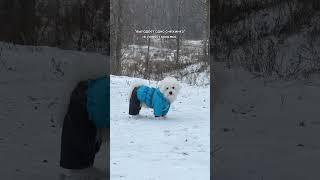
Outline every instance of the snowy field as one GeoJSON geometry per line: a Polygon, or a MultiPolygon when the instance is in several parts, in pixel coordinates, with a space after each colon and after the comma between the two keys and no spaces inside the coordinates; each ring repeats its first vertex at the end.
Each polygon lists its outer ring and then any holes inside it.
{"type": "Polygon", "coordinates": [[[111,142],[110,147],[110,151],[111,158],[110,162],[111,180],[175,180],[179,179],[188,180],[209,180],[210,176],[210,97],[209,86],[191,86],[186,84],[182,84],[183,87],[176,101],[171,107],[166,119],[155,119],[151,109],[142,109],[138,117],[133,117],[128,114],[128,93],[130,88],[130,84],[139,81],[143,81],[151,86],[156,86],[156,82],[127,77],[111,76],[111,129],[110,136],[111,142]]]}
{"type": "Polygon", "coordinates": [[[286,179],[291,180],[312,180],[319,179],[320,145],[319,141],[320,119],[319,103],[320,97],[320,75],[316,75],[311,79],[307,80],[285,81],[278,80],[269,82],[262,79],[256,79],[248,73],[240,69],[235,69],[231,70],[225,69],[223,64],[215,63],[216,67],[215,71],[217,80],[218,90],[218,103],[215,107],[213,118],[214,125],[213,137],[214,147],[217,151],[214,155],[214,176],[216,180],[282,180],[286,179]]]}
{"type": "MultiPolygon", "coordinates": [[[[84,53],[73,51],[65,51],[54,48],[45,47],[15,46],[11,44],[4,43],[0,43],[0,141],[0,161],[2,164],[0,170],[1,180],[24,180],[28,179],[39,180],[55,180],[59,179],[60,173],[59,165],[60,151],[60,139],[61,133],[58,122],[63,118],[71,91],[77,81],[96,77],[105,74],[106,64],[106,57],[101,55],[92,53],[84,53]]],[[[106,150],[103,146],[96,159],[95,167],[102,170],[106,168],[106,150]]]]}

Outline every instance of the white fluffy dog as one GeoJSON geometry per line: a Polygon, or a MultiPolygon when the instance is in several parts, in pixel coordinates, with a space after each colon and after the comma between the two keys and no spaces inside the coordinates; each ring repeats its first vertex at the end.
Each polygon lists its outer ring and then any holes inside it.
{"type": "Polygon", "coordinates": [[[172,103],[176,100],[178,94],[181,88],[181,86],[177,80],[175,78],[171,77],[166,77],[166,78],[159,82],[159,88],[161,93],[172,103]]]}
{"type": "Polygon", "coordinates": [[[155,117],[164,117],[168,112],[170,108],[171,103],[173,103],[176,99],[181,87],[179,83],[175,78],[171,77],[166,77],[166,78],[159,82],[157,88],[151,87],[146,86],[148,85],[143,85],[142,83],[134,84],[131,88],[129,95],[129,101],[130,99],[129,108],[129,114],[132,115],[138,115],[142,106],[144,107],[151,108],[155,111],[154,112],[155,117]]]}

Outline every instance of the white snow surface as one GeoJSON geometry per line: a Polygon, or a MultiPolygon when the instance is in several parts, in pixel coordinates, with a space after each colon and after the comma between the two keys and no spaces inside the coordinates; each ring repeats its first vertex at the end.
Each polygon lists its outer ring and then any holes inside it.
{"type": "Polygon", "coordinates": [[[307,80],[284,81],[278,80],[269,81],[256,78],[244,70],[235,68],[231,69],[224,68],[225,64],[215,63],[215,69],[217,84],[215,94],[215,99],[217,96],[217,105],[215,105],[213,117],[214,121],[213,140],[216,151],[214,154],[214,175],[215,179],[236,180],[254,180],[261,179],[284,180],[282,179],[298,180],[303,179],[307,180],[319,179],[319,170],[318,166],[320,159],[319,154],[320,150],[319,137],[320,120],[319,122],[320,76],[307,80]]]}
{"type": "MultiPolygon", "coordinates": [[[[0,161],[2,164],[0,170],[1,180],[23,180],[27,179],[40,180],[55,180],[60,179],[61,170],[59,166],[60,152],[60,143],[61,131],[59,124],[64,116],[67,107],[70,94],[75,85],[79,81],[97,77],[106,73],[106,57],[96,53],[86,53],[74,51],[66,51],[55,48],[45,47],[19,46],[0,42],[0,140],[0,161]]],[[[102,169],[106,169],[106,149],[104,145],[96,158],[95,167],[102,169]]]]}
{"type": "Polygon", "coordinates": [[[111,102],[110,155],[111,157],[110,162],[111,180],[175,180],[179,179],[188,180],[208,180],[210,177],[210,96],[209,86],[204,86],[200,87],[187,85],[183,83],[182,88],[176,101],[172,104],[167,117],[158,119],[153,116],[152,109],[143,108],[138,116],[129,116],[128,111],[129,107],[128,100],[131,83],[143,82],[148,85],[155,87],[157,82],[122,76],[111,76],[111,102]]]}

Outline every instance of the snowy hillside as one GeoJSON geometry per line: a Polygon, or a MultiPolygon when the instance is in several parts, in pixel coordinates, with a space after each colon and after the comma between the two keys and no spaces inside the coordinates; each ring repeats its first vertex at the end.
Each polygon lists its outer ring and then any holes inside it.
{"type": "MultiPolygon", "coordinates": [[[[176,51],[175,49],[169,48],[164,47],[164,45],[160,44],[159,40],[155,39],[154,38],[152,42],[153,42],[149,48],[149,56],[151,57],[151,61],[172,61],[176,60],[174,58],[176,51]]],[[[199,56],[202,52],[202,45],[200,40],[184,40],[186,41],[182,41],[182,54],[181,61],[185,63],[190,62],[194,62],[198,60],[193,58],[197,55],[199,56]]],[[[148,46],[146,45],[138,45],[132,44],[134,45],[128,45],[128,47],[123,49],[122,51],[124,55],[123,56],[125,62],[130,61],[129,62],[136,59],[138,57],[145,59],[146,53],[147,55],[148,46]]]]}
{"type": "MultiPolygon", "coordinates": [[[[21,46],[4,43],[0,43],[0,120],[1,124],[0,129],[0,160],[3,164],[0,169],[1,179],[6,180],[20,179],[49,180],[55,180],[59,178],[60,134],[59,123],[62,119],[68,103],[69,96],[73,87],[78,81],[96,77],[105,74],[106,64],[106,57],[98,54],[72,51],[64,51],[56,48],[42,47],[21,46]]],[[[106,168],[106,159],[105,155],[106,149],[103,147],[97,158],[97,162],[96,167],[102,169],[106,168]]]]}
{"type": "Polygon", "coordinates": [[[308,78],[309,76],[320,72],[320,54],[319,50],[320,44],[320,23],[320,16],[319,7],[314,6],[320,4],[315,1],[306,1],[294,0],[290,1],[274,0],[266,0],[261,2],[254,0],[247,1],[241,0],[230,0],[222,3],[228,11],[222,13],[218,18],[222,17],[219,25],[212,29],[212,48],[215,52],[217,61],[227,61],[232,65],[243,67],[259,76],[269,76],[282,79],[299,79],[308,78]]]}
{"type": "MultiPolygon", "coordinates": [[[[179,63],[176,63],[176,51],[175,47],[168,48],[168,41],[166,45],[165,43],[157,39],[152,39],[151,47],[150,45],[149,50],[149,58],[150,58],[148,63],[150,76],[148,79],[156,80],[160,80],[167,76],[173,76],[185,83],[192,85],[209,85],[209,81],[210,71],[209,65],[203,61],[203,45],[201,40],[183,40],[182,45],[180,51],[179,63]]],[[[148,53],[148,45],[140,45],[132,44],[134,45],[129,45],[125,48],[122,49],[123,56],[122,59],[122,74],[128,76],[133,77],[144,78],[146,73],[146,60],[148,53]]]]}
{"type": "Polygon", "coordinates": [[[130,88],[130,84],[141,81],[152,86],[156,86],[157,82],[122,76],[123,77],[111,76],[111,130],[110,134],[111,144],[110,150],[111,154],[110,168],[111,172],[111,179],[116,180],[175,180],[179,179],[190,180],[208,180],[210,176],[210,114],[210,95],[209,86],[200,87],[187,85],[183,83],[181,91],[176,101],[170,109],[166,119],[155,119],[151,109],[142,109],[138,117],[133,117],[128,114],[128,92],[130,88]]]}

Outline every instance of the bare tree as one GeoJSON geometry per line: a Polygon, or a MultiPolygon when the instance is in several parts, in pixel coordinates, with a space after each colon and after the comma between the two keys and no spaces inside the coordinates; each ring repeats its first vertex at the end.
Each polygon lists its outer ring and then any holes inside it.
{"type": "Polygon", "coordinates": [[[150,75],[151,70],[149,66],[150,56],[150,46],[151,40],[152,39],[148,38],[148,44],[146,57],[145,64],[145,69],[144,78],[147,79],[151,76],[150,75]]]}
{"type": "Polygon", "coordinates": [[[121,68],[122,54],[121,52],[123,40],[122,34],[123,36],[123,0],[113,0],[111,4],[111,25],[115,28],[111,28],[113,29],[113,35],[112,44],[115,44],[114,48],[112,48],[112,52],[111,56],[114,56],[111,66],[111,73],[117,75],[121,75],[122,67],[121,68]]]}
{"type": "MultiPolygon", "coordinates": [[[[181,37],[181,33],[177,33],[176,44],[177,44],[176,51],[176,64],[177,66],[179,62],[180,52],[180,45],[181,37]]],[[[177,30],[180,31],[181,29],[181,21],[182,17],[181,12],[183,0],[178,0],[178,16],[177,23],[178,27],[177,30]]]]}
{"type": "Polygon", "coordinates": [[[80,33],[77,43],[77,49],[80,50],[81,50],[83,45],[84,33],[86,26],[86,21],[85,23],[86,15],[86,8],[88,5],[86,1],[82,2],[84,1],[80,1],[78,2],[79,4],[79,16],[80,14],[79,22],[79,26],[80,30],[79,28],[80,33]]]}
{"type": "Polygon", "coordinates": [[[209,10],[210,6],[209,2],[210,2],[209,0],[205,0],[204,9],[204,32],[203,49],[203,55],[205,62],[208,62],[209,64],[210,58],[209,60],[209,55],[208,51],[209,47],[209,33],[210,29],[209,25],[210,21],[210,14],[209,10]]]}
{"type": "MultiPolygon", "coordinates": [[[[147,50],[145,62],[145,69],[144,78],[147,79],[150,77],[151,69],[151,67],[149,67],[150,57],[150,51],[151,39],[152,38],[148,37],[147,42],[147,50]]],[[[153,10],[153,6],[151,5],[147,2],[146,3],[146,7],[147,13],[149,17],[149,27],[153,28],[153,23],[154,17],[153,10]]]]}

